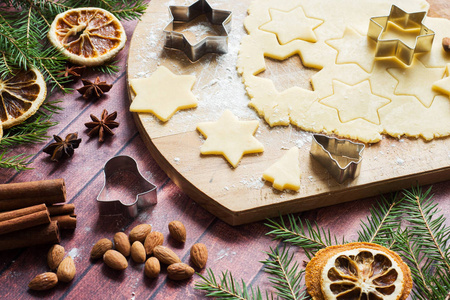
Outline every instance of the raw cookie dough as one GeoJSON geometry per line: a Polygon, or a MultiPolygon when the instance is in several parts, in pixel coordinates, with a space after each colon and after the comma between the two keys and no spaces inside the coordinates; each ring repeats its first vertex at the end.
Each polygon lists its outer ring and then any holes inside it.
{"type": "Polygon", "coordinates": [[[273,182],[273,187],[281,191],[285,189],[290,189],[296,191],[300,190],[300,177],[299,154],[299,149],[294,146],[277,161],[266,170],[265,170],[263,174],[263,178],[268,181],[273,182]]]}
{"type": "MultiPolygon", "coordinates": [[[[304,0],[256,0],[250,6],[244,24],[248,34],[242,40],[238,59],[237,68],[242,77],[251,101],[249,105],[272,126],[293,124],[307,131],[331,133],[369,143],[379,142],[383,133],[398,138],[403,135],[413,137],[421,137],[427,140],[450,135],[450,102],[447,93],[442,89],[440,80],[445,80],[445,69],[450,63],[450,53],[446,53],[442,48],[441,43],[443,37],[450,36],[450,20],[427,17],[423,23],[436,32],[431,52],[416,54],[411,67],[406,66],[395,58],[377,59],[373,56],[375,43],[366,36],[371,17],[388,15],[393,4],[408,12],[428,10],[429,6],[425,0],[337,0],[333,1],[325,0],[310,1],[304,0]],[[265,70],[265,57],[283,60],[293,55],[299,55],[304,66],[321,70],[311,78],[312,91],[297,87],[290,88],[283,91],[277,90],[272,81],[257,75],[265,70]],[[282,29],[289,30],[289,25],[268,31],[267,26],[275,21],[273,12],[297,12],[301,9],[305,17],[314,20],[324,20],[318,27],[311,26],[315,39],[302,37],[298,33],[296,38],[289,37],[289,32],[283,33],[282,29]],[[336,82],[346,87],[362,87],[365,91],[361,96],[359,102],[350,101],[350,95],[343,95],[339,100],[335,94],[336,82]],[[376,99],[376,103],[369,103],[369,99],[376,99]],[[329,102],[334,98],[334,104],[329,102]]],[[[392,34],[399,35],[398,27],[392,34]]]]}
{"type": "Polygon", "coordinates": [[[197,106],[197,100],[191,91],[195,81],[195,76],[189,75],[176,75],[164,66],[160,66],[150,77],[146,78],[131,79],[130,84],[136,95],[130,107],[130,111],[144,113],[152,113],[159,119],[164,122],[168,121],[178,110],[193,108],[197,106]]]}
{"type": "Polygon", "coordinates": [[[433,83],[433,89],[434,89],[439,92],[442,93],[446,94],[450,96],[450,76],[448,68],[447,69],[447,73],[445,77],[433,83]]]}
{"type": "Polygon", "coordinates": [[[256,132],[260,122],[256,120],[248,121],[239,121],[230,110],[225,110],[217,122],[203,122],[197,124],[197,129],[202,135],[206,137],[206,140],[200,148],[201,154],[208,155],[208,154],[223,155],[230,164],[235,168],[236,168],[244,154],[263,152],[265,147],[252,135],[256,132]]]}

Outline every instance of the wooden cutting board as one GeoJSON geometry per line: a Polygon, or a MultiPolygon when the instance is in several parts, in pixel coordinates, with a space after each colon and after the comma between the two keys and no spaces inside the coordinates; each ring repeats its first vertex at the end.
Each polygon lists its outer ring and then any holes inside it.
{"type": "MultiPolygon", "coordinates": [[[[417,185],[429,184],[450,179],[450,138],[425,142],[420,139],[404,139],[398,140],[387,137],[377,144],[366,146],[360,177],[339,185],[322,166],[310,157],[311,134],[291,126],[270,128],[262,119],[256,136],[265,146],[264,154],[244,156],[235,170],[220,156],[201,156],[199,150],[204,140],[196,130],[196,123],[206,121],[216,121],[225,109],[229,109],[242,120],[259,119],[256,113],[247,106],[249,101],[235,67],[241,37],[246,34],[242,24],[251,0],[209,1],[214,8],[233,11],[232,32],[229,39],[229,52],[225,55],[208,54],[195,63],[191,63],[180,51],[163,49],[163,29],[169,21],[168,5],[185,5],[190,3],[182,0],[151,0],[147,11],[135,29],[131,42],[127,67],[128,78],[147,77],[160,65],[164,65],[176,74],[194,74],[197,78],[193,91],[200,101],[197,108],[176,113],[167,123],[162,123],[150,114],[134,114],[135,120],[143,139],[152,155],[169,177],[195,201],[213,214],[232,225],[247,223],[282,214],[302,211],[349,201],[417,185]],[[262,172],[272,164],[292,146],[299,146],[302,176],[300,190],[296,192],[279,192],[261,179],[262,172]]],[[[303,68],[299,58],[295,56],[282,62],[266,59],[268,69],[260,75],[273,80],[278,90],[283,90],[295,84],[304,87],[309,87],[309,79],[316,71],[303,68]]],[[[431,1],[430,15],[450,18],[447,0],[431,1]]],[[[200,19],[192,28],[188,38],[199,38],[203,25],[200,19]]],[[[134,96],[129,88],[130,101],[134,96]]]]}

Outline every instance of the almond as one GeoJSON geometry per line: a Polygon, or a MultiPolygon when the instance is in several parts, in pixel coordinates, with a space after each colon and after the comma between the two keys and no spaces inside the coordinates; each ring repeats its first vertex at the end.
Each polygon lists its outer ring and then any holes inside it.
{"type": "Polygon", "coordinates": [[[148,224],[141,224],[136,226],[130,231],[129,236],[130,243],[134,243],[135,241],[139,241],[142,243],[144,243],[146,236],[151,232],[152,226],[148,224]]]}
{"type": "Polygon", "coordinates": [[[157,245],[162,245],[164,241],[164,237],[162,233],[157,231],[153,231],[148,234],[144,242],[144,245],[146,252],[147,255],[151,255],[153,252],[154,247],[159,246],[157,245]]]}
{"type": "Polygon", "coordinates": [[[168,266],[167,270],[168,278],[172,279],[173,280],[184,280],[190,278],[194,273],[195,272],[193,268],[186,264],[182,263],[176,263],[168,266]]]}
{"type": "Polygon", "coordinates": [[[208,253],[207,249],[205,245],[201,243],[197,243],[192,246],[190,252],[190,258],[192,262],[195,266],[199,268],[203,268],[206,264],[208,257],[208,253]]]}
{"type": "Polygon", "coordinates": [[[117,232],[114,236],[113,240],[114,238],[115,249],[120,252],[123,256],[127,257],[130,255],[130,251],[131,247],[128,237],[125,233],[121,232],[117,232]]]}
{"type": "Polygon", "coordinates": [[[117,270],[123,270],[127,268],[128,267],[128,263],[125,257],[119,251],[113,250],[107,250],[103,256],[103,260],[107,266],[108,265],[111,268],[117,270]]]}
{"type": "Polygon", "coordinates": [[[65,254],[65,248],[58,244],[56,244],[52,246],[48,252],[47,257],[48,266],[49,266],[51,270],[56,270],[59,265],[63,259],[65,254]]]}
{"type": "Polygon", "coordinates": [[[143,245],[140,241],[136,241],[132,244],[131,249],[131,258],[137,263],[144,263],[146,259],[146,253],[145,249],[143,245]]]}
{"type": "Polygon", "coordinates": [[[113,248],[113,244],[112,241],[106,238],[102,238],[94,245],[91,251],[90,256],[91,259],[98,259],[102,257],[106,251],[111,249],[113,248]]]}
{"type": "Polygon", "coordinates": [[[68,256],[61,262],[57,270],[57,276],[59,281],[64,282],[70,282],[74,277],[76,273],[76,270],[74,262],[72,258],[73,257],[68,256]]]}
{"type": "Polygon", "coordinates": [[[31,290],[35,290],[39,291],[43,290],[47,290],[52,288],[58,283],[58,279],[56,274],[52,272],[47,272],[38,275],[32,279],[28,285],[28,286],[31,290]]]}
{"type": "Polygon", "coordinates": [[[164,246],[157,245],[153,250],[153,255],[162,263],[169,265],[176,263],[180,263],[181,261],[177,255],[170,249],[164,246]]]}
{"type": "Polygon", "coordinates": [[[144,272],[146,276],[150,278],[157,278],[160,272],[160,265],[159,260],[155,257],[151,257],[146,261],[145,265],[144,272]]]}
{"type": "Polygon", "coordinates": [[[184,243],[186,240],[186,231],[185,227],[182,222],[178,221],[173,221],[168,224],[169,231],[171,236],[177,241],[182,242],[184,243]]]}
{"type": "Polygon", "coordinates": [[[443,37],[442,44],[443,48],[446,52],[450,52],[450,39],[449,37],[445,37],[444,39],[443,37]]]}

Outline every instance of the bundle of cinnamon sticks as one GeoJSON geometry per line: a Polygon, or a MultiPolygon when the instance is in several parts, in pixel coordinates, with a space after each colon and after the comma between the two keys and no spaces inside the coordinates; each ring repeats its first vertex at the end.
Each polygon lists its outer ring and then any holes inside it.
{"type": "Polygon", "coordinates": [[[59,232],[60,229],[74,229],[76,226],[76,216],[74,213],[75,206],[72,204],[57,204],[66,202],[66,193],[65,184],[63,179],[56,179],[54,180],[47,180],[8,184],[0,184],[0,250],[13,249],[42,244],[50,244],[59,243],[60,239],[59,232]]]}

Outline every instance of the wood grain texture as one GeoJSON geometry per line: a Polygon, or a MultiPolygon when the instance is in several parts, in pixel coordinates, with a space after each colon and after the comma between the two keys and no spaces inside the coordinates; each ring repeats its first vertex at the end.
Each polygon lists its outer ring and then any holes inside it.
{"type": "MultiPolygon", "coordinates": [[[[0,252],[0,299],[91,299],[95,298],[110,299],[205,299],[204,294],[194,289],[194,282],[200,278],[196,276],[186,282],[174,282],[167,280],[164,268],[157,280],[151,280],[144,276],[143,266],[129,261],[130,266],[122,273],[111,270],[98,261],[93,263],[89,259],[91,247],[102,237],[112,238],[116,231],[128,232],[135,226],[142,223],[150,223],[155,230],[160,231],[167,237],[169,233],[166,225],[173,220],[181,220],[187,228],[187,240],[184,246],[173,243],[167,238],[164,244],[174,249],[183,262],[188,262],[190,246],[201,241],[207,246],[210,255],[207,265],[218,274],[229,269],[236,279],[244,279],[247,283],[259,285],[264,291],[270,284],[259,261],[268,258],[262,251],[269,251],[269,247],[276,247],[279,243],[264,234],[269,231],[262,222],[238,226],[231,226],[217,218],[201,207],[175,184],[158,165],[148,151],[128,110],[128,99],[125,74],[128,45],[118,56],[120,72],[111,76],[92,73],[86,75],[88,80],[94,80],[98,75],[109,83],[115,82],[112,90],[96,102],[88,102],[75,93],[67,95],[54,93],[49,100],[62,100],[63,112],[53,118],[60,124],[50,130],[49,135],[62,135],[77,131],[83,140],[72,158],[58,164],[52,162],[42,149],[52,141],[13,150],[17,154],[26,149],[28,153],[35,154],[32,160],[33,170],[18,173],[12,170],[0,170],[0,183],[19,182],[44,179],[65,178],[67,190],[67,203],[75,204],[78,224],[74,232],[62,232],[61,244],[74,259],[78,274],[71,283],[60,284],[53,290],[37,292],[27,290],[28,282],[37,274],[48,271],[46,256],[50,245],[0,252]],[[102,168],[105,162],[114,155],[129,155],[135,158],[143,175],[158,186],[158,204],[144,211],[135,219],[120,217],[99,217],[95,199],[103,184],[102,168]],[[89,114],[100,115],[104,107],[110,112],[118,111],[117,121],[122,124],[114,130],[115,135],[100,145],[95,138],[88,138],[84,123],[89,121],[89,114]]],[[[366,218],[371,207],[379,197],[375,197],[313,210],[297,214],[300,218],[316,222],[325,229],[329,229],[340,238],[344,235],[347,240],[356,240],[361,220],[366,218]]],[[[447,219],[446,225],[450,225],[450,181],[433,185],[434,198],[447,219]]],[[[123,22],[129,38],[133,32],[136,22],[123,22]]],[[[306,259],[302,252],[294,247],[295,257],[300,263],[306,259]]],[[[431,9],[435,8],[434,2],[446,5],[445,1],[433,1],[431,9]]],[[[77,88],[83,85],[79,81],[71,86],[77,88]]]]}
{"type": "MultiPolygon", "coordinates": [[[[376,195],[408,187],[414,184],[430,184],[450,179],[450,158],[448,154],[450,139],[438,139],[428,142],[418,139],[395,139],[387,137],[377,144],[369,145],[364,152],[360,176],[354,180],[348,180],[343,184],[338,184],[324,168],[310,156],[311,135],[291,126],[270,128],[262,119],[256,137],[266,146],[263,154],[244,156],[237,168],[233,168],[220,156],[200,156],[199,148],[204,141],[196,130],[196,124],[201,121],[216,121],[218,113],[229,107],[225,103],[219,111],[215,110],[228,92],[216,80],[226,80],[227,71],[235,72],[238,46],[236,42],[245,34],[242,26],[250,0],[233,2],[233,27],[229,42],[230,52],[222,56],[208,54],[195,63],[189,63],[181,51],[163,49],[164,38],[162,29],[169,19],[168,14],[164,12],[165,0],[153,0],[144,16],[137,26],[130,44],[127,73],[129,79],[149,76],[161,64],[177,74],[196,75],[197,81],[192,91],[199,99],[198,108],[176,113],[168,122],[163,123],[149,114],[135,114],[134,117],[142,138],[159,165],[181,189],[208,211],[231,225],[237,225],[256,221],[286,213],[303,211],[376,195]],[[271,187],[271,183],[261,181],[262,173],[293,146],[300,146],[301,187],[298,192],[279,192],[271,187]]],[[[306,74],[303,79],[309,86],[310,69],[299,69],[300,60],[291,59],[278,62],[281,72],[276,70],[276,61],[266,59],[273,75],[263,75],[274,79],[275,86],[283,91],[290,83],[289,78],[299,80],[299,74],[306,74]]],[[[258,119],[255,113],[248,105],[248,96],[242,91],[240,99],[233,99],[237,104],[231,108],[236,113],[258,119]]],[[[446,16],[444,5],[434,5],[433,16],[446,16]]],[[[219,1],[211,1],[212,7],[225,9],[227,5],[219,1]]],[[[240,84],[241,78],[232,74],[232,84],[240,84]]],[[[135,97],[130,90],[130,99],[135,97]]],[[[185,3],[180,0],[174,4],[185,3]]]]}

